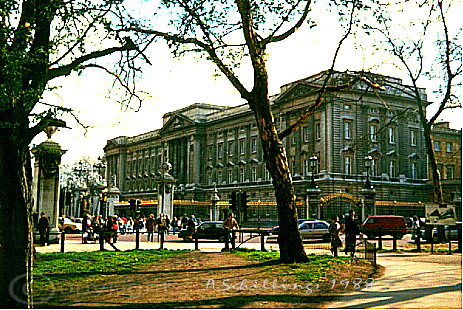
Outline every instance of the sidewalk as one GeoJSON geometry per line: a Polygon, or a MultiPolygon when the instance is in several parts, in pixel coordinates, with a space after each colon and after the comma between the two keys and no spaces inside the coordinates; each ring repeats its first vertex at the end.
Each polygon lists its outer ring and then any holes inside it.
{"type": "Polygon", "coordinates": [[[433,308],[462,309],[462,254],[444,255],[432,255],[428,253],[408,253],[406,254],[378,254],[377,263],[385,267],[385,274],[380,278],[375,280],[371,288],[365,288],[345,296],[341,300],[330,305],[330,308],[359,308],[363,309],[370,308],[394,309],[433,308]]]}

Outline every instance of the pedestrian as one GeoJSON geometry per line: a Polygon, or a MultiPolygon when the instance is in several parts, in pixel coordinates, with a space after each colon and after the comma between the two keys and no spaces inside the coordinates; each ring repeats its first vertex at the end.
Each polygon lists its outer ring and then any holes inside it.
{"type": "Polygon", "coordinates": [[[118,223],[118,217],[117,215],[113,215],[112,220],[113,222],[111,231],[112,233],[113,244],[117,242],[118,234],[117,236],[119,226],[118,223]]]}
{"type": "Polygon", "coordinates": [[[173,235],[175,235],[178,225],[178,221],[176,217],[174,217],[171,224],[173,232],[173,235]]]}
{"type": "Polygon", "coordinates": [[[89,221],[88,214],[85,214],[82,221],[82,236],[83,238],[82,243],[87,244],[88,244],[88,239],[89,231],[88,226],[90,225],[89,221]]]}
{"type": "Polygon", "coordinates": [[[342,227],[337,216],[334,216],[332,221],[330,224],[329,228],[331,243],[331,252],[333,256],[337,256],[338,252],[338,247],[342,247],[342,242],[340,238],[340,234],[342,230],[342,227]]]}
{"type": "Polygon", "coordinates": [[[229,217],[223,221],[223,225],[224,229],[228,230],[229,240],[230,242],[232,239],[232,231],[234,228],[239,229],[239,227],[238,223],[234,217],[233,213],[230,213],[229,217]]]}
{"type": "Polygon", "coordinates": [[[132,218],[130,216],[129,219],[127,221],[127,232],[131,231],[133,230],[133,226],[134,222],[132,218]]]}
{"type": "Polygon", "coordinates": [[[183,229],[187,229],[188,227],[189,218],[188,218],[186,214],[184,214],[182,218],[181,223],[183,227],[183,229]]]}
{"type": "Polygon", "coordinates": [[[165,216],[166,227],[166,231],[165,229],[167,235],[169,235],[169,229],[171,225],[171,222],[167,213],[165,216]]]}
{"type": "Polygon", "coordinates": [[[196,233],[196,223],[194,219],[194,215],[191,215],[189,219],[188,220],[188,224],[187,226],[188,236],[189,234],[192,239],[193,234],[196,233]]]}
{"type": "Polygon", "coordinates": [[[352,259],[355,255],[356,241],[356,236],[360,233],[358,225],[355,220],[355,211],[350,209],[349,213],[349,217],[346,218],[345,223],[345,229],[344,229],[346,237],[345,242],[345,253],[347,256],[350,251],[352,259]]]}
{"type": "Polygon", "coordinates": [[[156,224],[156,222],[153,214],[150,214],[150,215],[146,222],[146,228],[148,236],[147,237],[147,242],[154,242],[154,232],[156,224]]]}
{"type": "Polygon", "coordinates": [[[417,216],[413,216],[411,230],[412,228],[412,240],[415,240],[415,243],[417,243],[416,239],[420,238],[420,223],[417,216]]]}
{"type": "Polygon", "coordinates": [[[40,236],[40,243],[43,247],[44,246],[47,244],[49,245],[48,238],[49,222],[50,223],[48,218],[46,217],[44,212],[41,212],[39,221],[38,222],[38,228],[40,236]]]}
{"type": "Polygon", "coordinates": [[[160,216],[157,221],[158,227],[158,243],[161,239],[161,235],[165,235],[164,234],[167,228],[166,221],[166,220],[163,213],[161,213],[160,216]]]}

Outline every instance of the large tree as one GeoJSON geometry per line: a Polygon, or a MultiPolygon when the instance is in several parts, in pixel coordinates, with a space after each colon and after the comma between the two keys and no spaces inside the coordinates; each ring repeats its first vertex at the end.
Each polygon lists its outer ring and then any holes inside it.
{"type": "Polygon", "coordinates": [[[354,12],[363,6],[360,1],[331,1],[344,17],[345,34],[341,36],[337,50],[332,51],[333,59],[331,69],[327,70],[316,98],[297,121],[282,132],[277,132],[269,96],[266,62],[267,56],[267,46],[282,42],[293,34],[307,22],[314,26],[315,20],[308,18],[313,6],[312,1],[303,0],[271,1],[238,0],[232,1],[173,0],[162,2],[170,21],[168,25],[160,24],[161,19],[143,23],[135,20],[119,31],[144,34],[151,40],[162,39],[166,41],[176,55],[182,55],[188,51],[205,56],[214,63],[247,103],[254,114],[260,135],[266,166],[272,177],[277,206],[280,229],[279,240],[280,260],[284,262],[303,262],[307,260],[297,223],[297,213],[295,201],[295,194],[287,157],[282,140],[295,131],[322,102],[325,92],[345,89],[362,80],[372,85],[364,74],[349,74],[350,80],[342,85],[331,85],[334,63],[342,43],[352,31],[352,26],[359,21],[354,19],[354,12]],[[241,64],[249,64],[253,79],[252,86],[248,88],[238,74],[241,64]]]}
{"type": "MultiPolygon", "coordinates": [[[[367,29],[376,35],[376,48],[393,56],[393,64],[407,75],[411,83],[410,87],[395,89],[414,99],[416,103],[416,112],[424,130],[424,136],[430,171],[433,183],[434,202],[444,204],[439,172],[432,142],[432,127],[446,109],[461,108],[460,94],[463,72],[463,61],[461,40],[463,27],[459,21],[460,17],[456,12],[460,12],[463,6],[460,2],[437,0],[428,1],[408,1],[379,6],[375,12],[375,20],[367,29]],[[433,113],[426,112],[432,108],[419,85],[421,82],[431,86],[434,93],[436,106],[433,113]]],[[[384,86],[394,87],[392,84],[384,86]]]]}
{"type": "MultiPolygon", "coordinates": [[[[51,126],[65,127],[65,122],[59,119],[61,113],[73,111],[69,108],[48,105],[40,101],[50,81],[70,74],[74,70],[82,70],[89,67],[104,69],[119,81],[127,91],[132,89],[128,73],[134,69],[134,54],[139,55],[133,42],[129,39],[124,39],[106,30],[125,13],[120,0],[109,0],[98,2],[82,0],[78,1],[44,0],[9,0],[0,2],[0,287],[0,298],[2,306],[9,308],[32,306],[31,294],[33,249],[31,223],[32,200],[31,189],[32,177],[30,147],[32,139],[46,127],[51,126]],[[118,70],[111,71],[93,61],[115,53],[120,53],[118,70]]],[[[138,95],[132,91],[125,99],[129,100],[138,95]]]]}

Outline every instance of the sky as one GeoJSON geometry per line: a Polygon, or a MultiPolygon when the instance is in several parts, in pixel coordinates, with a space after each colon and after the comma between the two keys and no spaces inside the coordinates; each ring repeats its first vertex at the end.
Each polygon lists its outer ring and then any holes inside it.
{"type": "MultiPolygon", "coordinates": [[[[56,91],[44,94],[43,102],[71,107],[78,111],[79,118],[82,123],[92,126],[87,132],[70,117],[65,118],[70,129],[63,128],[53,135],[52,140],[59,143],[67,152],[62,158],[62,164],[72,164],[84,155],[96,158],[104,154],[103,148],[108,140],[120,136],[132,136],[161,128],[163,114],[185,107],[194,103],[204,103],[228,106],[235,106],[245,103],[224,76],[216,76],[216,67],[208,60],[197,60],[190,56],[179,58],[173,58],[164,43],[159,42],[146,51],[152,65],[143,65],[143,77],[136,87],[149,93],[150,97],[146,98],[138,112],[131,110],[121,111],[121,107],[116,102],[118,89],[109,90],[113,80],[99,69],[87,69],[82,75],[73,74],[69,77],[57,79],[51,84],[59,87],[56,91]]],[[[269,95],[277,94],[281,85],[307,77],[329,68],[341,33],[336,27],[335,17],[327,15],[317,27],[311,30],[306,24],[285,41],[271,46],[267,49],[268,57],[267,66],[269,78],[269,95]]],[[[353,37],[343,45],[335,70],[357,70],[368,69],[374,64],[389,60],[383,54],[360,50],[355,46],[353,37]]],[[[440,118],[450,122],[451,128],[461,129],[462,109],[445,111],[440,118]]],[[[388,66],[384,66],[376,72],[386,75],[402,78],[405,84],[410,83],[402,71],[388,66]]],[[[240,76],[245,87],[252,85],[252,72],[243,70],[240,76]]],[[[33,140],[33,144],[39,144],[47,138],[42,132],[33,140]]],[[[423,81],[422,87],[432,87],[423,81]]]]}

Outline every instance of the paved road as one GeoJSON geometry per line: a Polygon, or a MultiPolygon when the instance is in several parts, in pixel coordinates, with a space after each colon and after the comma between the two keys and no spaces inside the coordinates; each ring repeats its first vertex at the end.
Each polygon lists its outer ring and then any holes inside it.
{"type": "MultiPolygon", "coordinates": [[[[378,254],[377,259],[378,264],[385,267],[384,275],[376,280],[370,289],[365,288],[348,295],[329,307],[333,308],[420,308],[441,308],[462,309],[462,254],[444,255],[433,255],[426,253],[389,254],[378,254]]],[[[65,252],[74,251],[96,251],[100,248],[98,243],[82,244],[78,238],[66,240],[65,252]]],[[[187,243],[180,241],[165,242],[165,249],[194,249],[194,243],[187,243]]],[[[219,251],[223,247],[223,243],[213,242],[200,242],[200,251],[212,252],[219,251]]],[[[116,246],[122,250],[134,249],[134,241],[117,242],[116,246]]],[[[57,245],[36,248],[38,252],[59,252],[61,246],[57,245]]],[[[140,242],[140,249],[159,249],[159,243],[140,242]]],[[[243,247],[260,249],[260,242],[244,243],[243,247]]],[[[266,244],[267,249],[278,250],[278,244],[266,244]]],[[[313,250],[313,244],[305,244],[308,254],[313,250]]],[[[105,244],[105,249],[113,250],[109,245],[105,244]]],[[[319,254],[323,254],[318,250],[319,254]]]]}
{"type": "Polygon", "coordinates": [[[405,309],[419,308],[428,309],[432,308],[453,309],[462,309],[462,254],[446,255],[416,254],[378,254],[377,263],[385,267],[385,272],[383,276],[375,281],[371,288],[359,290],[343,298],[338,302],[332,304],[329,308],[359,308],[364,309],[368,308],[405,309]]]}

